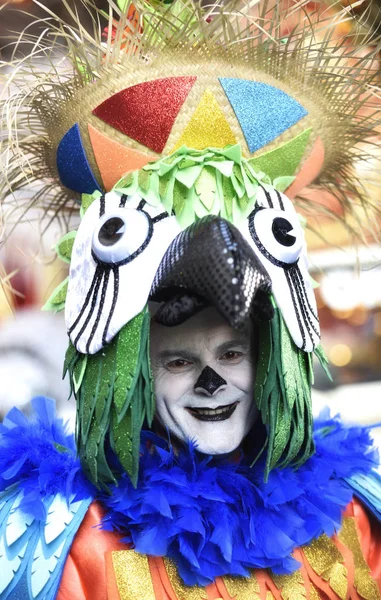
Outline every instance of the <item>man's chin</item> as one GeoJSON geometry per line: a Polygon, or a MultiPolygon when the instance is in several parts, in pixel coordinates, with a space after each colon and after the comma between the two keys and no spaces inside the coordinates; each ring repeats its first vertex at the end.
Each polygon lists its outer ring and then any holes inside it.
{"type": "Polygon", "coordinates": [[[220,440],[216,440],[214,444],[212,439],[207,442],[200,440],[196,440],[196,445],[198,452],[203,454],[217,456],[228,455],[235,451],[240,445],[242,441],[244,436],[238,441],[229,440],[229,443],[220,443],[220,440]]]}

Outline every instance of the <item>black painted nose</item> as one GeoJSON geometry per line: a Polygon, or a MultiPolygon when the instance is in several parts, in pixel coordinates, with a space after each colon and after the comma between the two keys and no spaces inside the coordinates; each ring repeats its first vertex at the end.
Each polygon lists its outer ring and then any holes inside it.
{"type": "Polygon", "coordinates": [[[203,393],[209,396],[213,396],[222,386],[226,386],[227,383],[218,373],[208,366],[206,366],[202,371],[198,379],[195,384],[194,388],[195,392],[199,393],[203,393]]]}

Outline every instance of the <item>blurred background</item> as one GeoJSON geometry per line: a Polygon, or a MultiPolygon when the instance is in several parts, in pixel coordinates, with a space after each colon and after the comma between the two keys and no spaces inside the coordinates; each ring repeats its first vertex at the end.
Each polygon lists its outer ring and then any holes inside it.
{"type": "MultiPolygon", "coordinates": [[[[329,381],[316,364],[316,378],[313,395],[315,413],[328,404],[334,413],[340,412],[346,420],[364,423],[381,423],[381,245],[369,236],[365,243],[356,243],[345,228],[331,218],[319,216],[315,219],[309,217],[307,236],[312,276],[316,283],[317,300],[320,314],[323,346],[329,359],[333,382],[329,381]]],[[[67,339],[62,313],[56,315],[39,311],[53,290],[67,275],[67,266],[55,257],[54,245],[62,234],[59,223],[51,225],[42,240],[39,226],[31,213],[29,220],[15,227],[0,249],[0,417],[16,403],[27,411],[31,397],[40,393],[56,398],[61,413],[74,424],[74,401],[70,400],[68,383],[60,378],[67,339]]],[[[7,60],[11,53],[8,36],[22,30],[44,12],[29,0],[14,0],[0,13],[0,50],[2,60],[7,60]],[[15,7],[23,12],[14,12],[15,7]]],[[[365,16],[364,39],[370,33],[381,33],[380,1],[356,2],[347,22],[339,25],[338,36],[349,34],[352,26],[351,17],[356,13],[365,16]]],[[[374,169],[368,191],[375,203],[381,202],[381,177],[373,164],[357,164],[359,174],[374,169]]],[[[67,14],[59,0],[42,0],[44,4],[62,16],[67,14]]],[[[324,198],[313,198],[322,201],[331,210],[337,210],[334,199],[325,194],[324,198]]],[[[87,16],[77,1],[73,0],[84,23],[87,16]]],[[[374,146],[375,160],[381,153],[379,140],[374,146]]],[[[303,8],[315,10],[316,4],[311,2],[303,8]]],[[[328,5],[334,18],[336,6],[328,5]]]]}

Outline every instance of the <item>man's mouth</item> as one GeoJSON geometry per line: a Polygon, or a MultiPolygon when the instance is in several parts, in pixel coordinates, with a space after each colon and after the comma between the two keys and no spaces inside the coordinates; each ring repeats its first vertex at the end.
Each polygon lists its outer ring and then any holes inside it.
{"type": "Polygon", "coordinates": [[[232,404],[224,406],[220,406],[214,409],[206,407],[202,408],[188,407],[187,410],[197,419],[203,421],[221,421],[226,420],[231,417],[235,410],[239,402],[235,402],[232,404]]]}

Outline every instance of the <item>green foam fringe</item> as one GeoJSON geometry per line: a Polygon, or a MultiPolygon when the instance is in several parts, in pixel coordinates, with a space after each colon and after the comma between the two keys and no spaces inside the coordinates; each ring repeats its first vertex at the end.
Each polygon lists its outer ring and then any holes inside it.
{"type": "Polygon", "coordinates": [[[140,432],[145,419],[151,426],[155,408],[149,357],[149,339],[150,317],[147,308],[125,325],[122,329],[107,346],[94,355],[85,355],[77,352],[71,342],[65,356],[64,375],[69,372],[71,389],[77,399],[77,428],[76,433],[79,456],[89,478],[97,486],[106,489],[110,483],[115,482],[115,477],[106,455],[106,449],[108,442],[135,486],[138,479],[140,432]]]}
{"type": "Polygon", "coordinates": [[[321,366],[327,377],[330,381],[332,381],[332,377],[330,372],[329,369],[329,362],[327,357],[321,345],[320,345],[315,348],[315,349],[314,353],[317,358],[319,361],[321,366]]]}
{"type": "Polygon", "coordinates": [[[314,445],[312,435],[311,376],[310,359],[309,354],[296,347],[292,340],[279,310],[275,307],[274,318],[269,322],[260,323],[259,340],[259,357],[256,376],[255,391],[255,397],[263,422],[267,426],[268,435],[266,443],[267,452],[265,479],[274,467],[282,468],[289,466],[298,467],[306,461],[314,452],[314,445]]]}
{"type": "MultiPolygon", "coordinates": [[[[155,206],[161,203],[169,214],[174,213],[181,226],[185,228],[198,219],[210,214],[219,215],[239,226],[240,222],[246,218],[254,207],[259,184],[271,185],[271,180],[265,173],[255,170],[247,159],[241,155],[241,146],[237,145],[227,145],[224,149],[210,148],[195,150],[183,146],[170,155],[148,164],[138,171],[133,172],[122,178],[114,187],[115,191],[131,195],[137,193],[149,203],[155,206]]],[[[278,178],[278,184],[283,185],[283,178],[278,178]]]]}

